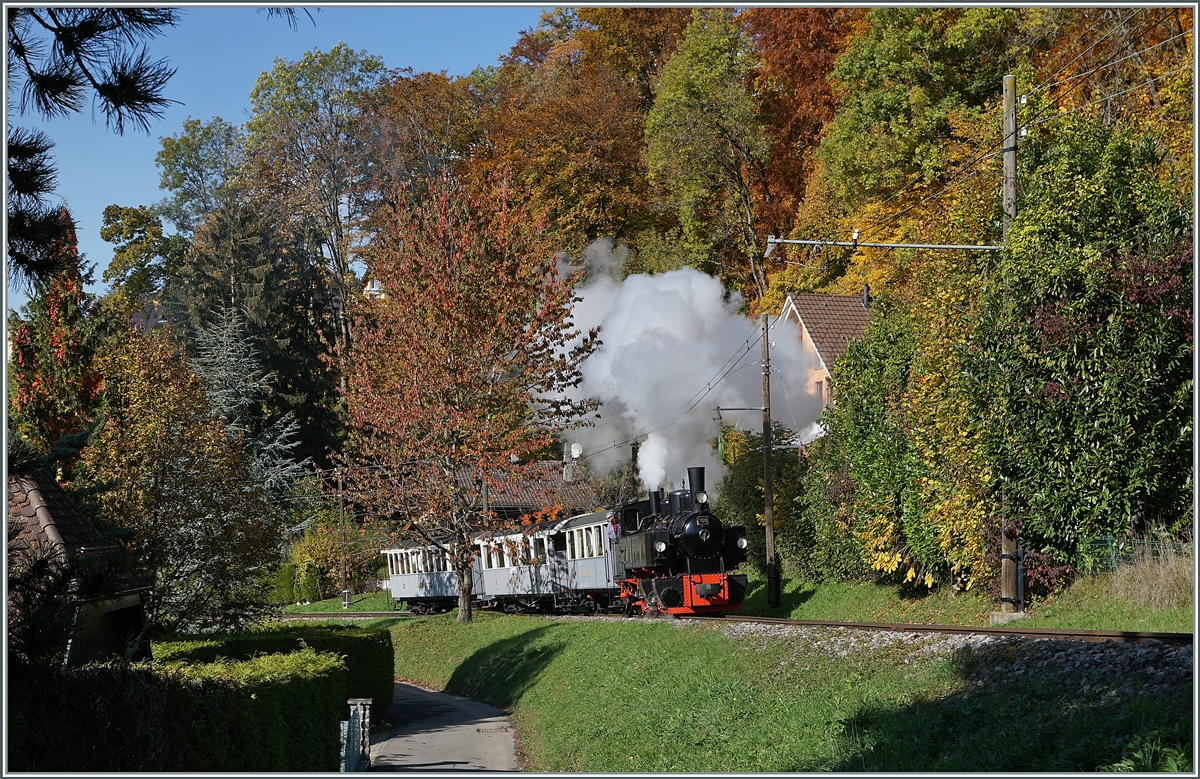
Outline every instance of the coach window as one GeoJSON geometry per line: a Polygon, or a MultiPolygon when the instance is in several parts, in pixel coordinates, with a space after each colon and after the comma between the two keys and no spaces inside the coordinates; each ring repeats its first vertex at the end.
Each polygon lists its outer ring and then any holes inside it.
{"type": "Polygon", "coordinates": [[[573,531],[567,531],[567,553],[569,559],[575,559],[575,535],[573,531]]]}

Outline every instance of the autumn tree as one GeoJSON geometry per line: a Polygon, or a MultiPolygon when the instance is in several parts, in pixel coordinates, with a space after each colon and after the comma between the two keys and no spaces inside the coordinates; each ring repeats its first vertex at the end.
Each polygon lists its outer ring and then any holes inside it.
{"type": "Polygon", "coordinates": [[[580,8],[576,10],[578,26],[573,33],[588,60],[603,65],[617,73],[636,91],[642,112],[649,110],[654,100],[654,86],[664,67],[676,50],[692,18],[688,8],[606,8],[580,8]]]}
{"type": "Polygon", "coordinates": [[[767,232],[778,235],[786,233],[791,226],[812,167],[812,154],[826,125],[834,116],[834,94],[828,79],[836,57],[844,50],[865,12],[861,9],[824,7],[818,8],[755,7],[743,11],[737,17],[752,42],[755,63],[749,73],[754,93],[758,95],[759,116],[770,143],[766,173],[771,200],[759,204],[759,220],[767,232]]]}
{"type": "MultiPolygon", "coordinates": [[[[57,272],[35,283],[34,296],[20,314],[10,312],[8,324],[11,340],[9,419],[15,431],[42,453],[46,455],[62,444],[77,450],[91,426],[97,421],[105,379],[96,364],[96,355],[110,329],[94,295],[87,293],[83,287],[91,280],[89,271],[81,264],[75,239],[74,222],[64,208],[58,215],[64,226],[61,236],[50,246],[57,272]],[[77,438],[72,444],[65,439],[70,436],[77,438]]],[[[61,455],[73,459],[71,452],[63,451],[61,455]]]]}
{"type": "Polygon", "coordinates": [[[530,193],[533,207],[545,211],[559,248],[578,256],[589,243],[603,236],[627,240],[647,226],[649,193],[642,163],[642,132],[644,121],[635,90],[616,71],[585,57],[578,43],[572,39],[553,46],[538,67],[522,71],[513,66],[502,68],[494,80],[495,97],[482,119],[486,134],[473,169],[500,174],[510,170],[512,178],[530,193]]]}
{"type": "Polygon", "coordinates": [[[187,365],[176,343],[162,333],[141,334],[131,330],[123,341],[105,352],[101,364],[107,383],[104,422],[83,454],[78,471],[91,486],[103,520],[128,532],[127,547],[137,568],[153,586],[147,605],[148,620],[166,631],[198,627],[232,627],[259,613],[265,601],[265,572],[278,559],[282,536],[277,509],[267,501],[251,469],[251,456],[241,436],[231,435],[224,420],[213,413],[202,382],[187,365]]]}
{"type": "Polygon", "coordinates": [[[394,201],[405,193],[417,193],[447,170],[453,175],[475,151],[481,135],[479,119],[482,97],[469,77],[451,77],[444,73],[415,72],[410,68],[392,70],[386,79],[365,95],[357,122],[357,133],[367,139],[370,177],[367,185],[374,203],[394,201]]]}
{"type": "Polygon", "coordinates": [[[483,484],[494,484],[521,470],[518,460],[551,444],[557,432],[576,421],[591,405],[568,397],[566,391],[579,383],[578,365],[597,344],[595,331],[582,336],[570,324],[574,298],[570,282],[559,275],[555,254],[544,238],[545,224],[528,216],[501,179],[480,194],[470,194],[462,183],[443,175],[426,199],[383,209],[377,217],[375,239],[369,253],[370,270],[381,282],[383,294],[358,306],[354,312],[356,338],[350,357],[347,404],[351,434],[349,477],[372,514],[402,517],[426,534],[449,533],[453,566],[460,584],[459,620],[470,621],[471,538],[484,519],[483,484]]]}

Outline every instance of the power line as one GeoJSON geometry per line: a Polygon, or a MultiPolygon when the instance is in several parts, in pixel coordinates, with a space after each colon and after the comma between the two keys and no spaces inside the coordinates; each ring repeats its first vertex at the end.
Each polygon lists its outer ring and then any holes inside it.
{"type": "MultiPolygon", "coordinates": [[[[1046,86],[1045,89],[1057,86],[1095,74],[1102,70],[1141,55],[1175,40],[1192,34],[1193,30],[1187,30],[1143,49],[1134,52],[1119,59],[1107,62],[1089,71],[1077,74],[1046,86]]],[[[1034,91],[1038,91],[1043,88],[1040,87],[1034,91]]]]}
{"type": "Polygon", "coordinates": [[[1148,86],[1154,82],[1178,72],[1192,68],[1192,65],[1185,65],[1157,76],[1127,89],[1083,104],[1075,108],[1046,117],[1027,125],[1027,129],[1061,118],[1093,105],[1109,101],[1120,96],[1148,86]]]}

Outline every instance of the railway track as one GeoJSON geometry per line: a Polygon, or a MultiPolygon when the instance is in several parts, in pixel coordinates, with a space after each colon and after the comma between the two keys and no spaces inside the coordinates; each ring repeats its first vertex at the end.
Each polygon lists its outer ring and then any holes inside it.
{"type": "Polygon", "coordinates": [[[745,616],[730,614],[718,618],[699,616],[685,616],[684,619],[723,622],[738,621],[801,627],[832,627],[891,632],[927,632],[934,633],[984,635],[1002,637],[1018,637],[1096,642],[1133,643],[1143,643],[1154,641],[1166,644],[1181,645],[1193,643],[1193,634],[1187,633],[1087,630],[1044,628],[1014,628],[892,623],[860,623],[745,616]]]}
{"type": "MultiPolygon", "coordinates": [[[[1018,637],[1095,642],[1133,643],[1160,642],[1164,644],[1180,645],[1193,644],[1193,633],[1082,630],[1043,628],[1013,628],[894,623],[860,623],[745,616],[732,614],[720,617],[686,616],[679,617],[687,620],[721,622],[737,621],[800,627],[831,627],[891,632],[905,632],[984,635],[1002,637],[1018,637]]],[[[408,612],[383,611],[379,612],[315,612],[277,615],[282,619],[290,621],[305,621],[339,619],[413,618],[419,615],[408,612]]]]}

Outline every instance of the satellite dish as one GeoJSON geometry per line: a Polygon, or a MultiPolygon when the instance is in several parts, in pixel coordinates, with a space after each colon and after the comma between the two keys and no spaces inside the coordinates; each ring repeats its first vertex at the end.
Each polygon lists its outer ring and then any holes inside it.
{"type": "Polygon", "coordinates": [[[578,459],[582,453],[583,450],[581,445],[577,442],[571,445],[571,455],[573,459],[578,459]]]}

